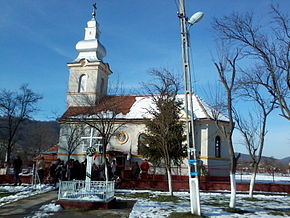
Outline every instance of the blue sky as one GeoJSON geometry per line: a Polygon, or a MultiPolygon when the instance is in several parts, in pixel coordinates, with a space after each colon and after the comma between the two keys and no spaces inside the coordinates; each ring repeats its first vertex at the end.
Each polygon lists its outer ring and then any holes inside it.
{"type": "MultiPolygon", "coordinates": [[[[15,90],[23,83],[28,83],[30,88],[44,97],[39,105],[40,111],[34,119],[48,120],[53,119],[57,115],[61,115],[65,110],[65,106],[68,76],[68,70],[66,63],[73,61],[77,56],[75,44],[84,37],[84,28],[91,17],[92,5],[95,1],[89,0],[72,0],[68,1],[62,0],[26,0],[8,1],[0,0],[1,4],[0,13],[0,52],[1,56],[0,79],[0,88],[15,90]]],[[[121,80],[125,90],[137,90],[140,86],[140,82],[148,80],[148,71],[153,68],[166,68],[179,74],[182,70],[181,62],[180,39],[176,0],[96,0],[97,6],[97,20],[100,25],[102,44],[106,47],[107,55],[103,61],[109,63],[113,74],[109,81],[121,80]]],[[[245,12],[250,11],[267,24],[267,15],[269,11],[269,3],[278,1],[260,0],[243,0],[239,1],[227,0],[206,0],[202,1],[186,0],[186,10],[188,16],[198,11],[203,11],[205,15],[202,21],[191,28],[191,35],[192,65],[195,90],[199,96],[203,96],[203,90],[210,84],[216,83],[217,75],[212,60],[216,45],[214,32],[210,29],[213,17],[218,17],[229,14],[233,11],[245,12]]],[[[264,154],[281,158],[290,155],[290,133],[289,122],[273,114],[270,120],[269,124],[265,150],[264,154]]],[[[280,8],[285,11],[289,11],[290,7],[289,0],[279,0],[280,8]]],[[[241,146],[237,146],[237,151],[245,151],[241,146]]]]}

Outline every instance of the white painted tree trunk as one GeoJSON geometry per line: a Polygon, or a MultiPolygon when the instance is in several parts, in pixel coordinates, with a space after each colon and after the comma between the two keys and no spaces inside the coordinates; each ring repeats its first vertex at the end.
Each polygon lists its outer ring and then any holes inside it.
{"type": "Polygon", "coordinates": [[[255,169],[251,176],[251,178],[249,190],[249,197],[252,198],[253,196],[254,185],[255,183],[256,174],[255,169]]]}
{"type": "Polygon", "coordinates": [[[105,164],[105,179],[107,183],[109,181],[108,174],[108,167],[106,161],[105,164]]]}
{"type": "Polygon", "coordinates": [[[8,161],[8,152],[6,150],[5,159],[6,165],[8,161]]]}
{"type": "Polygon", "coordinates": [[[167,174],[168,180],[168,190],[171,196],[173,196],[172,181],[171,173],[170,168],[166,167],[167,174]]]}
{"type": "Polygon", "coordinates": [[[85,187],[88,192],[91,188],[91,181],[92,165],[92,160],[93,158],[89,156],[87,156],[86,171],[85,186],[85,187]]]}
{"type": "Polygon", "coordinates": [[[234,175],[231,171],[230,176],[231,192],[230,202],[229,207],[231,208],[235,208],[236,204],[236,184],[235,173],[234,175]]]}

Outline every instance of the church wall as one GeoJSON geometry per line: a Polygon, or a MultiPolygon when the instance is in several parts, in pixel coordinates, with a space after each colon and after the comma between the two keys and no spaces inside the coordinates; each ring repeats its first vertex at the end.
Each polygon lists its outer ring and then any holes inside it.
{"type": "Polygon", "coordinates": [[[105,95],[107,92],[108,82],[108,78],[106,74],[102,71],[100,71],[97,76],[97,82],[96,89],[96,93],[100,93],[101,95],[105,95]],[[104,82],[102,86],[102,78],[104,82]],[[102,88],[103,85],[103,90],[101,90],[102,88]]]}
{"type": "MultiPolygon", "coordinates": [[[[67,161],[68,155],[67,149],[64,149],[67,147],[68,135],[68,127],[66,124],[62,123],[60,126],[60,130],[58,146],[58,158],[64,161],[67,161]]],[[[81,163],[85,158],[85,156],[81,153],[83,153],[82,150],[83,146],[81,143],[76,150],[74,152],[71,157],[72,159],[79,160],[81,163]]],[[[70,125],[72,125],[71,123],[70,125]]]]}
{"type": "Polygon", "coordinates": [[[65,136],[65,128],[66,128],[65,124],[60,124],[60,130],[58,146],[58,158],[60,158],[62,160],[67,161],[67,155],[59,155],[62,154],[67,154],[67,153],[66,149],[64,149],[67,145],[67,140],[65,136]]]}
{"type": "Polygon", "coordinates": [[[216,136],[219,136],[221,139],[221,158],[229,158],[228,149],[226,140],[223,136],[218,130],[215,124],[213,122],[207,127],[209,127],[208,129],[209,133],[208,137],[209,143],[209,151],[208,155],[211,157],[215,157],[215,140],[216,136]]]}
{"type": "MultiPolygon", "coordinates": [[[[208,168],[208,175],[213,176],[229,176],[229,157],[226,143],[225,139],[221,136],[221,158],[215,158],[215,138],[218,134],[216,127],[214,123],[209,121],[197,121],[195,130],[196,132],[196,137],[197,155],[201,160],[202,165],[208,168]]],[[[119,128],[117,132],[124,132],[127,136],[127,140],[120,142],[116,136],[112,136],[107,150],[119,151],[130,157],[125,160],[126,169],[130,169],[131,164],[136,161],[140,164],[142,160],[142,156],[138,155],[138,138],[140,134],[145,132],[145,125],[139,122],[128,123],[123,126],[119,128]]],[[[61,124],[60,132],[59,147],[59,158],[66,161],[67,159],[66,151],[61,148],[66,145],[66,138],[62,135],[64,135],[65,124],[61,124]]],[[[88,144],[88,141],[84,140],[83,142],[75,152],[72,156],[73,159],[77,159],[81,162],[85,160],[85,150],[83,144],[88,144]]],[[[180,168],[176,166],[172,168],[172,175],[188,175],[187,160],[186,158],[180,168]]],[[[149,173],[156,174],[165,174],[165,168],[156,167],[158,168],[151,167],[149,173]]],[[[97,157],[95,161],[96,164],[101,164],[102,161],[101,157],[97,157]]],[[[85,135],[89,135],[88,131],[85,135]]]]}
{"type": "Polygon", "coordinates": [[[118,131],[122,131],[126,133],[128,136],[128,138],[126,142],[125,143],[121,143],[117,140],[116,136],[113,136],[110,141],[110,150],[114,150],[121,151],[126,153],[130,153],[134,155],[137,155],[138,149],[138,138],[139,134],[144,132],[145,128],[145,125],[141,123],[127,123],[119,129],[118,130],[118,131]]]}
{"type": "MultiPolygon", "coordinates": [[[[58,158],[60,158],[62,160],[67,161],[68,155],[68,150],[63,148],[67,147],[67,141],[70,134],[68,131],[69,128],[68,125],[72,126],[75,125],[70,123],[68,124],[62,123],[60,126],[60,134],[58,146],[59,147],[58,152],[58,158]]],[[[83,140],[79,139],[80,143],[71,156],[72,159],[78,160],[81,162],[85,160],[86,156],[85,151],[86,151],[85,146],[86,144],[88,147],[89,143],[87,140],[83,140]]],[[[89,128],[87,128],[86,131],[86,133],[80,135],[79,137],[85,136],[89,136],[90,135],[89,128]]],[[[77,125],[81,128],[84,128],[85,125],[75,124],[77,125]]]]}
{"type": "Polygon", "coordinates": [[[83,64],[87,64],[86,60],[84,60],[79,63],[68,64],[70,68],[70,74],[69,78],[68,91],[67,100],[68,106],[82,106],[91,105],[95,104],[97,95],[103,95],[107,93],[108,78],[108,74],[112,74],[108,66],[100,62],[92,62],[93,66],[80,66],[83,64]],[[85,91],[79,93],[79,81],[82,74],[87,76],[85,84],[85,91]],[[103,90],[101,94],[101,86],[103,90]],[[102,83],[102,78],[104,82],[102,83]]]}
{"type": "Polygon", "coordinates": [[[208,138],[209,142],[208,148],[209,148],[208,158],[208,162],[209,174],[212,176],[229,176],[229,156],[227,142],[225,138],[223,136],[218,130],[215,123],[213,121],[209,126],[208,130],[209,132],[208,138]],[[220,152],[221,156],[220,157],[216,157],[215,150],[215,140],[217,136],[219,136],[221,140],[220,147],[220,152]]]}
{"type": "Polygon", "coordinates": [[[207,170],[208,175],[215,176],[228,176],[229,174],[228,165],[229,167],[229,162],[228,158],[229,158],[226,142],[224,138],[219,134],[216,126],[214,122],[209,120],[202,120],[200,121],[196,121],[196,134],[197,156],[201,159],[200,166],[204,166],[207,170]],[[221,138],[221,157],[216,159],[215,155],[215,137],[219,135],[221,138]]]}
{"type": "Polygon", "coordinates": [[[70,75],[69,80],[68,93],[67,102],[69,106],[79,106],[88,105],[92,104],[90,102],[94,103],[95,102],[96,92],[96,82],[95,84],[97,73],[93,71],[97,70],[92,67],[74,67],[70,68],[70,75]],[[78,92],[79,84],[79,80],[82,74],[87,75],[86,84],[86,88],[85,92],[78,92]]]}
{"type": "Polygon", "coordinates": [[[196,132],[196,139],[195,139],[197,147],[197,156],[199,157],[208,156],[208,125],[206,122],[202,121],[196,121],[196,126],[195,124],[196,132]]]}
{"type": "MultiPolygon", "coordinates": [[[[144,124],[140,123],[128,123],[123,126],[119,128],[117,132],[121,131],[125,132],[128,136],[128,137],[126,141],[127,142],[121,143],[117,140],[116,136],[112,136],[109,144],[107,149],[112,151],[118,151],[122,152],[126,154],[131,154],[131,156],[137,155],[138,147],[138,137],[140,133],[144,132],[145,126],[144,124]]],[[[61,124],[60,127],[59,148],[58,153],[58,157],[62,160],[66,161],[67,159],[67,152],[63,147],[67,146],[67,137],[65,137],[65,130],[68,126],[65,124],[61,124]]],[[[81,162],[85,160],[85,146],[88,146],[88,140],[83,140],[83,141],[75,151],[71,158],[79,160],[81,162]]],[[[101,159],[97,157],[95,161],[96,164],[101,164],[101,159]]],[[[84,135],[89,136],[89,131],[87,131],[91,128],[87,128],[86,134],[84,135]]],[[[139,158],[137,157],[136,161],[140,162],[141,160],[139,156],[139,158]]],[[[118,127],[121,124],[117,124],[118,127]]],[[[129,162],[125,164],[129,164],[129,162]]]]}

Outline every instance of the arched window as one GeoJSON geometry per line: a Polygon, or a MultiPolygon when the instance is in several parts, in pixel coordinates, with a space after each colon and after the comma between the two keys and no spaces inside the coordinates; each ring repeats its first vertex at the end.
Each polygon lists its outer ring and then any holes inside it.
{"type": "Polygon", "coordinates": [[[144,143],[146,135],[143,133],[141,133],[138,138],[138,154],[140,154],[140,150],[143,149],[141,147],[146,145],[144,143]]]}
{"type": "Polygon", "coordinates": [[[83,74],[82,74],[79,79],[78,90],[78,92],[86,92],[87,77],[87,75],[83,74]]]}
{"type": "Polygon", "coordinates": [[[215,141],[215,157],[216,157],[220,158],[221,156],[221,141],[220,136],[216,136],[215,141]]]}

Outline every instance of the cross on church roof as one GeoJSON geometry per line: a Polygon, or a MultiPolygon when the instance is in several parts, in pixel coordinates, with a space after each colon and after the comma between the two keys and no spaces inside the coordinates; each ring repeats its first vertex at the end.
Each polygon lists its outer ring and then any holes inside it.
{"type": "Polygon", "coordinates": [[[96,11],[97,7],[95,2],[93,5],[93,12],[92,15],[94,19],[96,16],[96,11]]]}

